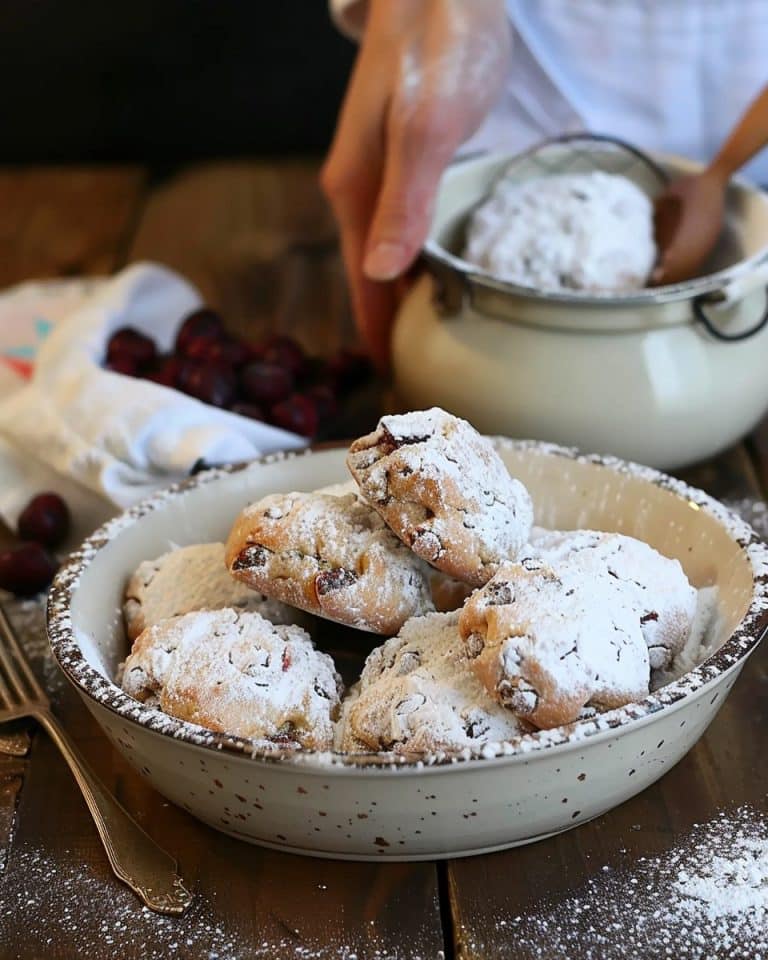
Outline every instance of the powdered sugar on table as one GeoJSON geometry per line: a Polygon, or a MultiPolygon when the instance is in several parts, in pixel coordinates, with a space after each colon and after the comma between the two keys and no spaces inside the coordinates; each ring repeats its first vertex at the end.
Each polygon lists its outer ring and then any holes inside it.
{"type": "Polygon", "coordinates": [[[572,953],[590,960],[625,960],[626,956],[702,960],[722,957],[755,960],[768,956],[768,820],[764,814],[746,806],[717,817],[695,828],[665,854],[649,858],[641,857],[634,866],[618,870],[605,866],[573,896],[559,902],[537,906],[528,914],[498,918],[488,937],[513,937],[520,957],[568,957],[572,953]]]}

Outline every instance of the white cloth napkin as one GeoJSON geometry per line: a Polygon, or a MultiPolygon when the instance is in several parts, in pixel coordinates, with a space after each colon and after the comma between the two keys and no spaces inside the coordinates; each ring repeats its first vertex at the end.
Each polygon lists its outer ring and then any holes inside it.
{"type": "Polygon", "coordinates": [[[170,350],[181,318],[202,302],[196,290],[172,271],[154,264],[136,264],[110,279],[85,282],[24,285],[0,297],[0,448],[0,511],[11,524],[31,493],[51,487],[76,500],[101,500],[101,513],[130,505],[153,491],[187,475],[198,459],[213,464],[247,460],[278,450],[304,447],[303,437],[207,405],[162,385],[117,374],[102,368],[107,342],[116,329],[130,325],[152,336],[162,351],[170,350]],[[37,339],[42,340],[34,358],[37,339]]]}

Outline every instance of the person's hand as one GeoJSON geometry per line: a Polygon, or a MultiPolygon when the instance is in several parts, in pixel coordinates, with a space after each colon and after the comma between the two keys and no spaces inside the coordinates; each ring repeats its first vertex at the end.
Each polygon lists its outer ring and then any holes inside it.
{"type": "Polygon", "coordinates": [[[472,134],[488,114],[503,81],[510,42],[504,0],[371,0],[366,29],[342,110],[331,150],[320,178],[339,224],[343,254],[358,326],[375,362],[382,369],[388,364],[390,332],[395,306],[394,280],[413,263],[428,232],[438,179],[462,141],[472,134]]]}

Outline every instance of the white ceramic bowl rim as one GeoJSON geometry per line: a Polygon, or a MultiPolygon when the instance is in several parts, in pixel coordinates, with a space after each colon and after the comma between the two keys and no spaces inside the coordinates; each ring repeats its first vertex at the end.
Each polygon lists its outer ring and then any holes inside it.
{"type": "Polygon", "coordinates": [[[559,456],[638,477],[668,491],[713,516],[746,553],[753,571],[753,596],[748,610],[730,638],[702,664],[642,700],[577,723],[531,733],[510,742],[486,745],[481,752],[443,752],[427,757],[388,753],[364,755],[288,750],[250,738],[214,732],[190,722],[179,720],[136,701],[89,663],[80,645],[71,618],[71,602],[83,574],[101,550],[120,530],[166,504],[168,500],[190,489],[216,481],[220,476],[265,464],[315,453],[312,449],[272,454],[251,463],[206,470],[142,501],[100,527],[68,558],[51,587],[47,610],[48,635],[53,654],[67,677],[81,693],[131,724],[201,747],[236,752],[263,761],[321,764],[324,771],[364,767],[389,771],[463,762],[480,763],[503,757],[511,758],[547,748],[564,747],[600,733],[611,733],[671,707],[735,667],[751,653],[768,629],[768,547],[745,521],[707,494],[651,468],[605,456],[581,454],[574,449],[536,441],[516,441],[494,437],[497,444],[559,456]]]}

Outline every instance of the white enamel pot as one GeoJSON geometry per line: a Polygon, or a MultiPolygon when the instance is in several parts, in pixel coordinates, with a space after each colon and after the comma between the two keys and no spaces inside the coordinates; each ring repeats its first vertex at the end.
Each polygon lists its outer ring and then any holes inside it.
{"type": "MultiPolygon", "coordinates": [[[[624,457],[665,469],[683,466],[716,453],[747,433],[768,409],[768,302],[768,196],[743,182],[733,181],[728,192],[728,226],[706,276],[687,283],[643,290],[631,296],[617,297],[568,293],[549,295],[498,280],[460,259],[468,212],[481,201],[510,158],[488,155],[457,163],[446,172],[440,188],[432,229],[423,253],[424,273],[402,302],[393,334],[393,356],[397,396],[409,409],[437,405],[466,418],[483,432],[534,437],[624,457]]],[[[622,165],[616,168],[653,195],[661,180],[641,161],[627,167],[626,155],[616,154],[622,165]]],[[[568,145],[557,144],[548,167],[553,171],[580,168],[568,145]]],[[[692,163],[665,158],[657,167],[671,174],[697,169],[692,163]]],[[[516,174],[523,178],[542,172],[538,164],[519,162],[516,174]]],[[[610,170],[610,156],[600,164],[610,170]]]]}
{"type": "Polygon", "coordinates": [[[518,742],[488,746],[482,756],[437,756],[418,763],[391,755],[364,757],[312,753],[267,755],[248,739],[217,733],[167,716],[128,697],[113,680],[127,649],[119,608],[126,579],[142,560],[160,555],[174,542],[181,545],[224,538],[240,509],[269,492],[312,489],[346,479],[343,449],[269,458],[243,469],[207,472],[132,509],[96,532],[60,571],[49,597],[48,630],[55,658],[117,750],[164,795],[216,829],[257,844],[312,855],[353,859],[424,859],[474,854],[525,843],[581,824],[629,798],[663,775],[697,740],[714,717],[766,626],[768,556],[749,527],[707,496],[649,470],[542,445],[498,441],[501,458],[528,487],[537,506],[537,523],[553,527],[591,527],[634,534],[681,562],[689,578],[699,586],[717,584],[720,594],[715,654],[701,666],[637,704],[571,726],[522,737],[518,742]]]}

